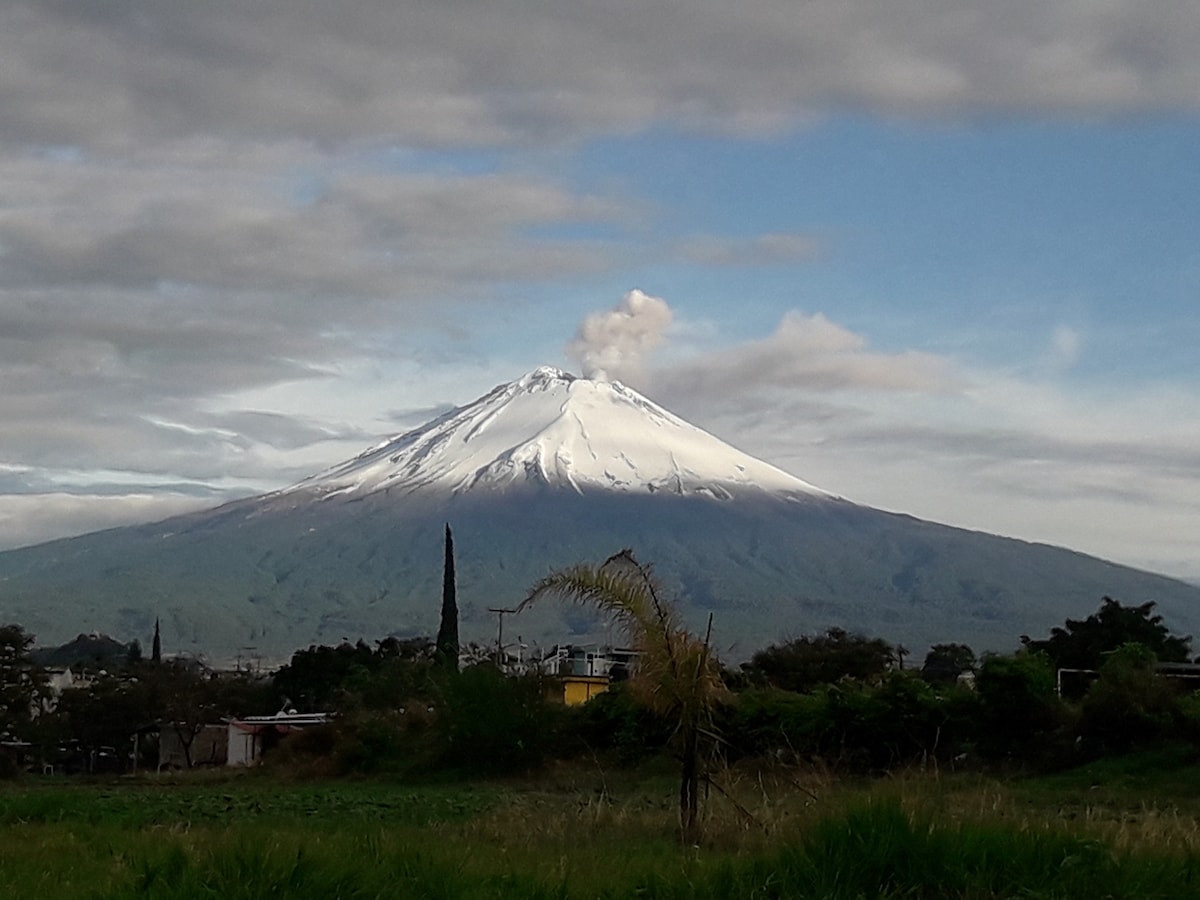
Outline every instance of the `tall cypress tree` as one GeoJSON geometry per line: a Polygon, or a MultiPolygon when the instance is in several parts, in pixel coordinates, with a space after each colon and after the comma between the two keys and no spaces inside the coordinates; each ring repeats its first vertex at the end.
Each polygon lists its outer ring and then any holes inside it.
{"type": "Polygon", "coordinates": [[[440,665],[457,671],[459,648],[459,636],[453,539],[450,527],[447,522],[445,529],[445,542],[443,592],[440,623],[436,641],[436,659],[440,665]]]}
{"type": "Polygon", "coordinates": [[[160,663],[162,658],[161,653],[160,623],[158,618],[156,618],[155,628],[153,637],[151,661],[154,663],[160,663]]]}

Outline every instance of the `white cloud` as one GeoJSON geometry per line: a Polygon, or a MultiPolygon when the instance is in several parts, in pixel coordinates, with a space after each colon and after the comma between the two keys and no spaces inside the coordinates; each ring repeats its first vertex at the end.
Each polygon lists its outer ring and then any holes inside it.
{"type": "Polygon", "coordinates": [[[118,495],[81,494],[61,492],[34,494],[0,494],[0,551],[58,538],[77,535],[112,527],[156,520],[213,506],[213,498],[155,492],[118,495]]]}
{"type": "Polygon", "coordinates": [[[1051,363],[1057,367],[1066,369],[1074,366],[1079,360],[1083,342],[1082,336],[1078,330],[1065,325],[1060,325],[1053,331],[1051,346],[1051,363]]]}
{"type": "Polygon", "coordinates": [[[833,322],[820,313],[811,315],[789,310],[771,335],[705,354],[653,374],[652,384],[667,395],[726,399],[766,389],[796,389],[826,391],[858,389],[925,392],[951,390],[958,384],[954,368],[948,360],[921,352],[885,353],[869,350],[866,338],[833,322]]]}
{"type": "MultiPolygon", "coordinates": [[[[816,485],[859,502],[950,524],[1059,545],[1182,577],[1200,575],[1189,545],[1200,508],[1200,393],[1181,387],[1090,387],[1053,380],[1054,369],[1018,376],[924,353],[871,352],[866,338],[822,316],[790,312],[770,336],[652,366],[647,377],[653,398],[704,428],[816,485]]],[[[1079,346],[1073,332],[1055,335],[1068,360],[1079,346]]]]}

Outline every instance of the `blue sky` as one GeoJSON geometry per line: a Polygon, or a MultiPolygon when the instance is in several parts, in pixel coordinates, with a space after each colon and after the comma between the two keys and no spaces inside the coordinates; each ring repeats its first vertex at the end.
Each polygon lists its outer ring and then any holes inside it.
{"type": "Polygon", "coordinates": [[[958,525],[1049,542],[1181,576],[1200,578],[1192,536],[1200,532],[1200,61],[1200,10],[1173,0],[1098,4],[889,2],[751,0],[741,5],[624,0],[550,8],[509,0],[451,5],[357,0],[328,9],[267,2],[242,9],[144,2],[66,6],[16,1],[0,4],[0,490],[0,548],[158,517],[285,485],[541,364],[597,365],[733,444],[853,500],[958,525]]]}

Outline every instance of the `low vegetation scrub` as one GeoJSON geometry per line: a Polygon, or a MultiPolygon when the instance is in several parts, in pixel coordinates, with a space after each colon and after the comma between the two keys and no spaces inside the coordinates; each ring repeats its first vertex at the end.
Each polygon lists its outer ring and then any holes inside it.
{"type": "MultiPolygon", "coordinates": [[[[1118,770],[1093,769],[1079,780],[999,781],[912,775],[869,782],[843,781],[807,769],[726,772],[725,795],[706,806],[706,838],[698,845],[679,845],[673,823],[675,780],[668,771],[636,775],[581,766],[556,767],[537,780],[417,786],[379,780],[310,784],[282,783],[262,775],[220,780],[185,777],[110,784],[14,783],[0,789],[0,879],[6,898],[347,897],[624,898],[812,897],[816,898],[1195,897],[1200,868],[1192,819],[1200,800],[1196,783],[1174,811],[1146,803],[1164,785],[1147,774],[1146,757],[1118,770]],[[1094,808],[1097,778],[1104,788],[1102,808],[1094,808]]],[[[1190,761],[1179,755],[1156,763],[1185,777],[1190,761]]]]}

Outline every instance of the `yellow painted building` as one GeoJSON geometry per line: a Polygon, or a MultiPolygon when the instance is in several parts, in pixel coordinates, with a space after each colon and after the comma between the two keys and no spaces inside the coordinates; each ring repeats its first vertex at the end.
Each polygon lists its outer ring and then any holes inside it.
{"type": "Polygon", "coordinates": [[[608,690],[610,682],[609,676],[585,676],[570,675],[561,677],[560,681],[562,686],[562,701],[567,705],[579,705],[608,690]]]}
{"type": "Polygon", "coordinates": [[[612,681],[626,679],[637,654],[629,649],[607,647],[560,645],[553,648],[541,661],[541,671],[554,676],[554,683],[557,687],[552,699],[560,700],[567,705],[579,705],[608,690],[612,681]]]}

